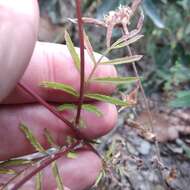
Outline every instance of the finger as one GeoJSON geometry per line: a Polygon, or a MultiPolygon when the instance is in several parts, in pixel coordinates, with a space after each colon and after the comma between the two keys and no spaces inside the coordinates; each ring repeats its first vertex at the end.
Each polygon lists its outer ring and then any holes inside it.
{"type": "MultiPolygon", "coordinates": [[[[63,179],[65,185],[71,189],[74,190],[80,190],[89,189],[91,185],[92,186],[96,179],[102,167],[102,164],[100,159],[95,153],[88,151],[79,151],[77,158],[73,159],[64,158],[60,159],[58,163],[60,167],[60,172],[63,179]]],[[[49,169],[47,168],[44,173],[44,189],[50,190],[55,188],[56,187],[54,178],[51,173],[50,168],[49,169]]]]}
{"type": "MultiPolygon", "coordinates": [[[[0,146],[0,160],[4,160],[13,157],[24,155],[35,151],[19,128],[20,123],[22,123],[29,127],[34,135],[35,135],[41,144],[47,149],[48,145],[46,138],[44,136],[44,129],[47,128],[50,132],[55,140],[59,145],[64,145],[68,136],[72,136],[72,131],[65,124],[46,109],[42,106],[38,105],[24,105],[22,106],[2,106],[0,109],[0,137],[1,141],[0,146]]],[[[99,137],[105,134],[111,130],[114,126],[116,122],[117,118],[117,111],[115,106],[111,104],[98,102],[100,103],[96,103],[97,108],[102,112],[103,116],[97,116],[93,113],[82,111],[81,116],[82,120],[85,124],[85,128],[79,129],[85,136],[87,138],[91,139],[99,137]]],[[[63,112],[63,116],[70,120],[73,119],[73,112],[66,111],[63,112]]]]}
{"type": "MultiPolygon", "coordinates": [[[[88,150],[81,150],[83,149],[76,151],[76,158],[72,159],[70,159],[65,156],[64,156],[58,160],[56,162],[58,166],[59,172],[63,182],[64,186],[68,187],[71,190],[81,190],[88,189],[92,186],[96,179],[102,167],[102,163],[99,157],[94,153],[88,150]]],[[[42,184],[43,190],[56,190],[57,188],[56,184],[55,179],[52,173],[51,165],[49,166],[43,170],[42,175],[42,184]]],[[[35,178],[33,178],[21,187],[20,190],[31,190],[35,189],[35,178]]],[[[5,176],[0,178],[0,182],[3,183],[8,180],[9,175],[8,177],[7,175],[5,180],[5,176]]],[[[69,189],[64,188],[67,190],[69,189]]]]}
{"type": "MultiPolygon", "coordinates": [[[[73,101],[74,99],[69,95],[65,93],[59,91],[42,89],[39,85],[42,81],[51,81],[64,83],[73,86],[78,92],[80,87],[80,76],[74,64],[71,56],[66,46],[64,45],[55,44],[47,43],[42,43],[40,42],[36,44],[35,50],[28,68],[22,78],[21,82],[26,85],[43,98],[49,101],[55,102],[66,101],[73,101]]],[[[33,102],[34,100],[28,95],[21,90],[17,88],[8,98],[4,103],[20,103],[33,102]]],[[[113,92],[116,86],[112,85],[105,85],[97,83],[93,83],[88,87],[87,91],[94,92],[109,94],[113,92]]],[[[106,77],[111,76],[113,77],[117,75],[114,67],[110,65],[101,65],[97,67],[95,74],[96,77],[106,77]]],[[[93,64],[90,58],[86,54],[86,69],[85,67],[86,79],[93,68],[93,64]]],[[[96,54],[97,60],[100,56],[100,54],[96,54]]]]}
{"type": "Polygon", "coordinates": [[[0,102],[6,97],[15,86],[17,82],[21,77],[32,55],[32,54],[37,36],[38,26],[38,6],[36,0],[21,0],[17,1],[13,0],[0,0],[0,21],[1,25],[0,32],[0,69],[0,102]]]}

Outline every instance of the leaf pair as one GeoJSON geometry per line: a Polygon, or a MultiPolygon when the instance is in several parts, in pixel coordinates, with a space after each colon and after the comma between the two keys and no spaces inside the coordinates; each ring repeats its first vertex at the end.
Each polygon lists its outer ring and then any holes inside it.
{"type": "MultiPolygon", "coordinates": [[[[90,112],[94,113],[98,116],[102,116],[102,114],[100,110],[95,106],[90,104],[83,104],[82,107],[82,109],[87,111],[90,112]]],[[[73,104],[65,104],[58,106],[57,110],[58,109],[60,111],[69,110],[67,109],[71,110],[75,110],[77,109],[77,105],[73,104]]]]}
{"type": "Polygon", "coordinates": [[[110,50],[122,48],[134,43],[143,37],[143,35],[136,35],[130,38],[129,37],[128,35],[124,35],[111,45],[110,50]]]}
{"type": "MultiPolygon", "coordinates": [[[[46,153],[45,149],[43,147],[38,141],[36,137],[34,136],[32,132],[26,125],[22,124],[20,126],[21,131],[23,132],[27,139],[35,149],[37,152],[46,153]]],[[[62,179],[59,173],[58,167],[55,161],[51,163],[52,169],[52,171],[56,181],[58,190],[64,190],[64,188],[63,184],[62,179]]],[[[36,182],[35,186],[36,190],[41,190],[42,188],[42,172],[38,172],[38,174],[36,176],[36,182]]],[[[47,129],[45,132],[45,136],[46,136],[48,141],[51,145],[55,145],[55,143],[50,133],[49,133],[47,129]]],[[[9,171],[7,172],[11,172],[13,171],[9,171]]]]}
{"type": "MultiPolygon", "coordinates": [[[[138,35],[131,37],[133,38],[128,39],[128,35],[124,36],[119,39],[114,43],[112,45],[106,52],[109,53],[111,50],[121,48],[131,44],[137,41],[144,36],[142,35],[138,35]]],[[[66,44],[72,57],[76,67],[79,72],[80,70],[80,59],[78,53],[77,53],[73,43],[69,34],[66,30],[65,32],[65,36],[66,44]]],[[[130,63],[137,61],[139,61],[142,57],[142,55],[136,55],[132,56],[128,56],[107,61],[101,61],[100,64],[109,64],[116,65],[130,63]]],[[[89,55],[95,66],[97,64],[95,56],[93,50],[92,46],[87,35],[84,30],[84,40],[85,48],[86,48],[89,55]]]]}
{"type": "Polygon", "coordinates": [[[127,104],[128,103],[121,100],[110,96],[100,94],[90,93],[89,93],[85,95],[85,97],[96,100],[105,102],[113,104],[120,106],[126,106],[127,104]]]}
{"type": "MultiPolygon", "coordinates": [[[[57,90],[60,90],[65,92],[76,97],[80,96],[79,95],[77,91],[71,86],[67,84],[55,82],[54,82],[45,81],[40,84],[41,87],[46,88],[57,90]]],[[[138,80],[136,77],[103,77],[99,78],[95,78],[91,80],[97,82],[105,83],[120,84],[126,84],[130,83],[135,82],[138,80]]],[[[122,62],[126,62],[128,60],[121,59],[119,59],[114,63],[118,64],[122,62]]],[[[133,61],[139,59],[139,57],[134,57],[134,58],[129,61],[133,61]]],[[[105,64],[107,64],[106,61],[105,64]]],[[[108,63],[109,65],[109,62],[108,63]]]]}
{"type": "MultiPolygon", "coordinates": [[[[85,97],[88,98],[94,99],[100,101],[111,103],[116,105],[123,106],[127,103],[120,100],[119,99],[104,95],[100,94],[96,94],[90,93],[89,94],[85,94],[85,97]]],[[[56,89],[64,91],[70,94],[78,97],[77,93],[72,87],[61,83],[49,82],[43,82],[41,86],[46,87],[44,88],[56,89]]],[[[87,106],[83,106],[83,108],[85,108],[94,112],[98,114],[98,111],[93,107],[87,106]]],[[[62,105],[64,106],[57,108],[60,110],[66,109],[66,107],[68,108],[75,107],[72,105],[62,105]]],[[[106,79],[102,79],[102,78],[99,80],[105,80],[106,82],[106,79]]],[[[110,83],[110,79],[108,79],[107,82],[109,81],[110,83]]],[[[116,83],[116,80],[115,81],[116,83]]]]}
{"type": "MultiPolygon", "coordinates": [[[[47,88],[59,90],[66,92],[73,96],[78,97],[78,93],[72,86],[61,83],[51,82],[44,81],[41,85],[42,87],[47,88]]],[[[122,84],[136,82],[138,79],[135,77],[104,77],[100,78],[95,78],[91,80],[95,82],[105,83],[122,84]]],[[[85,94],[85,97],[105,102],[111,103],[117,105],[123,106],[125,104],[126,106],[126,101],[125,103],[122,101],[118,99],[108,96],[102,94],[98,94],[88,93],[90,94],[85,94]]],[[[96,113],[98,115],[100,115],[100,113],[95,106],[87,104],[85,104],[81,107],[84,109],[88,111],[96,113]]],[[[66,109],[74,109],[77,107],[73,104],[65,104],[58,107],[59,112],[60,111],[62,111],[66,109]]]]}

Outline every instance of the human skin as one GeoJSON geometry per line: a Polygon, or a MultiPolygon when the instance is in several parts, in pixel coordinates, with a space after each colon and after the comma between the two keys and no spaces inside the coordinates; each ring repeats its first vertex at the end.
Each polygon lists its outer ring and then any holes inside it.
{"type": "MultiPolygon", "coordinates": [[[[16,86],[19,81],[30,88],[48,102],[53,105],[60,102],[77,101],[63,92],[42,89],[39,85],[42,81],[51,81],[67,83],[71,85],[77,90],[79,90],[80,81],[80,77],[66,46],[57,44],[37,42],[38,27],[39,17],[38,4],[36,0],[0,0],[0,70],[0,137],[1,141],[0,146],[0,160],[4,160],[34,152],[33,148],[19,129],[19,125],[21,122],[27,125],[32,131],[42,145],[48,149],[48,146],[43,134],[45,127],[51,132],[54,138],[59,145],[64,145],[66,136],[73,134],[69,128],[45,108],[16,86]]],[[[91,186],[95,180],[102,167],[101,159],[94,153],[87,149],[79,149],[76,159],[69,159],[65,157],[59,159],[58,164],[64,183],[70,190],[82,190],[91,186]]],[[[83,111],[81,115],[87,127],[80,131],[89,138],[97,138],[109,132],[114,126],[117,119],[117,112],[115,106],[107,103],[97,102],[93,102],[103,113],[103,117],[97,117],[95,114],[83,111]]],[[[50,168],[46,168],[44,171],[43,189],[56,189],[56,185],[50,168]]],[[[87,90],[91,92],[99,92],[109,94],[114,91],[114,86],[95,84],[91,84],[87,90]]],[[[117,76],[114,66],[100,66],[95,73],[96,77],[105,76],[117,76]]],[[[85,71],[87,77],[93,66],[88,56],[86,54],[86,64],[85,71]]],[[[24,185],[21,189],[34,189],[34,184],[32,180],[28,184],[24,185]]],[[[68,118],[72,118],[72,113],[63,111],[63,115],[68,118]]],[[[0,174],[0,183],[4,181],[4,177],[0,174]]],[[[96,54],[96,58],[101,55],[96,54]]]]}

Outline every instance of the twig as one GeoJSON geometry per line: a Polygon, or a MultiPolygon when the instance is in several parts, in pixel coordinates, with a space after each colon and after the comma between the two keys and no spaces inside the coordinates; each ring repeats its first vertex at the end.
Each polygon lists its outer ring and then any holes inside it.
{"type": "Polygon", "coordinates": [[[15,184],[14,186],[9,188],[8,186],[8,189],[13,190],[17,190],[25,183],[29,180],[36,174],[46,167],[54,161],[58,159],[64,155],[68,152],[76,147],[80,142],[78,140],[77,142],[71,145],[63,150],[58,152],[53,155],[52,155],[42,162],[41,162],[39,166],[32,170],[29,174],[24,176],[21,180],[16,183],[15,184]]]}
{"type": "MultiPolygon", "coordinates": [[[[77,113],[75,123],[76,127],[77,127],[80,121],[80,117],[82,105],[84,100],[85,86],[86,88],[85,81],[85,65],[84,48],[84,38],[83,27],[83,23],[81,9],[81,4],[80,0],[76,0],[76,8],[77,12],[78,26],[79,35],[80,45],[80,93],[78,105],[77,109],[77,113]]],[[[95,154],[101,158],[102,158],[98,151],[88,142],[86,141],[85,143],[95,154]]],[[[103,159],[102,160],[103,162],[103,159]]]]}
{"type": "MultiPolygon", "coordinates": [[[[135,62],[132,63],[132,64],[134,72],[135,72],[135,76],[138,78],[139,82],[140,89],[142,93],[145,104],[147,111],[150,124],[150,128],[152,133],[153,131],[153,122],[152,113],[151,113],[148,101],[143,87],[142,84],[137,68],[135,62]]],[[[158,161],[162,163],[161,155],[160,154],[159,144],[158,143],[157,138],[155,138],[155,140],[156,154],[158,161]]],[[[162,179],[162,181],[165,187],[165,189],[167,189],[167,185],[164,179],[162,171],[160,167],[159,166],[160,175],[162,179]]],[[[133,55],[129,46],[127,46],[127,50],[128,50],[130,56],[132,56],[133,55]]]]}
{"type": "Polygon", "coordinates": [[[82,105],[84,100],[84,95],[85,79],[85,66],[84,49],[84,44],[83,27],[83,23],[81,9],[81,4],[80,0],[76,0],[76,7],[78,22],[79,39],[80,41],[80,93],[78,105],[77,109],[77,113],[75,122],[76,126],[77,127],[80,121],[80,117],[82,105]]]}
{"type": "MultiPolygon", "coordinates": [[[[132,63],[132,64],[134,72],[135,72],[135,76],[138,78],[139,82],[140,89],[142,93],[145,104],[147,111],[150,124],[150,128],[152,133],[153,131],[153,122],[152,113],[151,113],[148,101],[143,87],[142,84],[137,68],[135,62],[132,63]]],[[[161,160],[161,159],[159,147],[157,139],[155,141],[156,149],[156,153],[159,160],[160,162],[161,160]]],[[[129,46],[127,46],[127,50],[128,50],[130,56],[132,56],[133,55],[129,46]]]]}
{"type": "Polygon", "coordinates": [[[39,95],[34,92],[29,88],[23,84],[22,83],[18,83],[18,87],[22,89],[22,90],[26,92],[34,98],[41,104],[45,107],[56,116],[61,120],[69,127],[71,128],[74,134],[75,138],[80,140],[81,139],[89,141],[88,140],[77,128],[75,128],[73,124],[62,116],[54,107],[49,104],[44,100],[39,95]]]}

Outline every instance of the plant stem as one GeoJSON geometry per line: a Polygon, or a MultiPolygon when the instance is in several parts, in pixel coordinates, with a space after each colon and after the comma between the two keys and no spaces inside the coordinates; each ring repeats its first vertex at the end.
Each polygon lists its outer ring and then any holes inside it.
{"type": "MultiPolygon", "coordinates": [[[[135,72],[135,76],[138,78],[139,82],[140,89],[142,93],[145,104],[147,110],[150,126],[151,132],[153,132],[153,122],[152,113],[151,113],[147,97],[146,96],[144,89],[142,85],[142,84],[137,68],[135,62],[132,63],[132,64],[134,72],[135,72]]],[[[157,139],[155,141],[156,150],[156,154],[158,158],[159,161],[161,161],[160,151],[159,149],[159,145],[157,139]]],[[[127,46],[127,50],[128,50],[130,56],[132,56],[133,55],[129,46],[127,46]]]]}
{"type": "Polygon", "coordinates": [[[81,9],[81,4],[80,0],[76,0],[76,7],[78,22],[78,27],[80,43],[80,93],[78,105],[77,109],[77,113],[75,121],[76,127],[79,125],[80,119],[81,110],[84,99],[84,95],[85,79],[85,66],[84,49],[84,44],[83,27],[83,23],[81,9]]]}
{"type": "Polygon", "coordinates": [[[41,104],[45,107],[56,116],[61,120],[69,127],[71,128],[74,134],[75,138],[80,140],[81,139],[89,141],[88,140],[77,128],[75,128],[73,124],[62,116],[54,107],[49,104],[38,95],[29,88],[24,85],[25,84],[18,83],[18,87],[21,88],[21,89],[29,94],[34,98],[41,104]]]}
{"type": "Polygon", "coordinates": [[[41,164],[32,170],[29,174],[24,176],[21,180],[16,183],[15,184],[14,186],[9,188],[8,186],[8,189],[13,190],[17,190],[25,183],[29,180],[36,174],[46,167],[54,161],[58,159],[64,155],[68,152],[75,148],[80,142],[78,140],[77,142],[71,145],[63,150],[58,152],[53,155],[52,155],[46,159],[42,162],[41,163],[41,164]]]}
{"type": "MultiPolygon", "coordinates": [[[[154,124],[153,122],[152,113],[151,113],[147,97],[146,96],[144,89],[142,85],[142,84],[137,68],[135,62],[132,63],[132,64],[134,72],[135,72],[135,76],[138,78],[141,92],[142,92],[143,97],[147,111],[150,124],[151,133],[152,131],[153,133],[153,124],[154,124]]],[[[160,163],[163,163],[161,158],[159,146],[157,139],[158,138],[155,138],[155,142],[154,140],[156,150],[156,154],[157,158],[160,163]]],[[[164,179],[163,172],[162,174],[162,170],[158,165],[159,169],[158,167],[159,170],[161,179],[163,184],[166,189],[167,189],[167,185],[164,179]]],[[[133,55],[129,46],[127,46],[127,50],[128,50],[130,56],[132,56],[133,55]]]]}
{"type": "Polygon", "coordinates": [[[86,81],[86,85],[87,83],[87,86],[90,81],[95,71],[99,64],[105,56],[109,53],[111,49],[108,48],[108,49],[104,51],[99,59],[94,66],[90,74],[89,75],[89,76],[86,81]]]}
{"type": "MultiPolygon", "coordinates": [[[[144,89],[142,85],[142,84],[137,68],[135,62],[132,63],[132,64],[134,72],[135,72],[135,76],[138,78],[141,92],[142,92],[143,97],[146,107],[148,115],[150,126],[151,132],[153,132],[153,122],[152,113],[151,113],[147,97],[146,96],[144,89]]],[[[161,161],[160,151],[159,148],[158,142],[159,141],[155,140],[156,149],[156,153],[159,161],[161,161]]],[[[127,46],[127,50],[128,50],[130,56],[132,56],[133,55],[129,46],[127,46]]]]}
{"type": "MultiPolygon", "coordinates": [[[[153,130],[153,122],[152,115],[150,110],[148,101],[143,87],[142,84],[137,68],[135,62],[132,63],[132,64],[134,72],[135,72],[135,77],[138,78],[139,82],[140,89],[142,93],[143,97],[146,107],[148,113],[151,130],[153,130]]],[[[129,53],[129,56],[132,56],[133,55],[129,46],[127,46],[127,49],[129,53]]]]}

